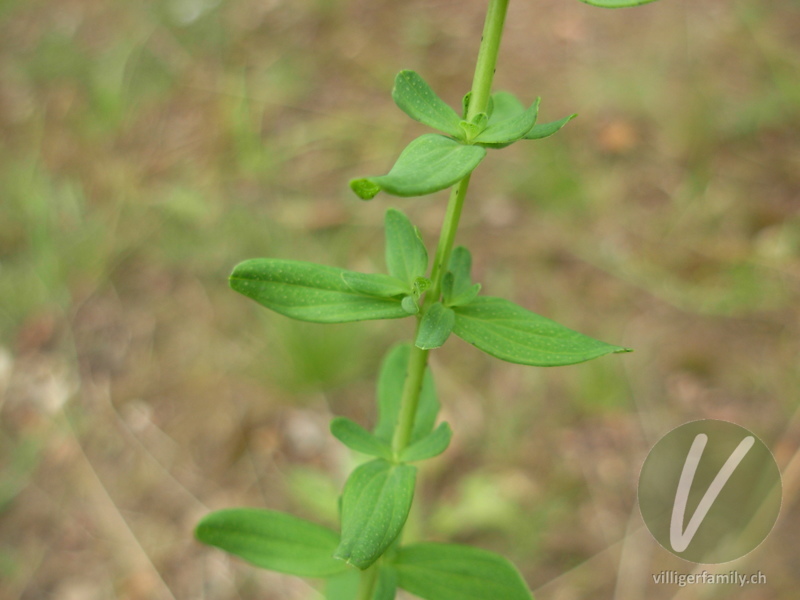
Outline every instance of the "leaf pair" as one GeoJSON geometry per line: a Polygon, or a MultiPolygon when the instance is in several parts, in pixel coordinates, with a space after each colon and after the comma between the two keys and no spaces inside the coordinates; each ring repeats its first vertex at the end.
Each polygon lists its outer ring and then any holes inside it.
{"type": "Polygon", "coordinates": [[[246,260],[235,267],[229,281],[234,290],[279,313],[298,320],[322,323],[339,323],[365,320],[401,318],[419,312],[417,301],[429,283],[425,277],[428,261],[427,251],[417,230],[400,211],[389,209],[386,214],[386,261],[389,274],[367,274],[308,262],[269,258],[246,260]]]}
{"type": "MultiPolygon", "coordinates": [[[[404,70],[397,75],[392,95],[397,106],[413,119],[440,131],[446,135],[425,134],[412,141],[402,152],[388,174],[351,180],[350,186],[359,197],[366,200],[372,198],[382,190],[393,195],[405,197],[425,195],[450,187],[471,173],[486,155],[486,148],[502,148],[521,139],[539,139],[555,132],[573,117],[540,126],[535,125],[538,112],[539,99],[526,109],[510,94],[493,97],[490,113],[479,113],[469,121],[462,120],[454,110],[438,96],[415,71],[404,70]]],[[[469,93],[465,98],[465,106],[468,101],[469,93]]]]}
{"type": "MultiPolygon", "coordinates": [[[[348,545],[344,531],[341,538],[333,531],[320,525],[280,512],[262,509],[241,508],[216,511],[203,518],[195,530],[195,535],[201,542],[220,548],[260,567],[297,576],[329,579],[327,596],[329,600],[352,599],[355,575],[343,561],[333,557],[334,552],[344,554],[348,545]]],[[[398,586],[426,600],[450,600],[454,598],[467,598],[473,600],[531,600],[532,596],[518,572],[507,559],[485,550],[454,544],[421,543],[400,547],[379,566],[378,585],[372,600],[389,600],[394,598],[398,586]]],[[[395,482],[398,489],[413,487],[413,467],[386,467],[377,460],[362,466],[358,494],[354,505],[343,502],[343,514],[357,506],[357,500],[376,494],[386,494],[388,480],[395,482]]],[[[397,515],[390,513],[374,515],[374,521],[363,523],[367,530],[379,522],[397,522],[397,515]]],[[[401,501],[392,504],[401,512],[406,508],[401,501]]],[[[374,534],[381,537],[381,530],[374,534]]]]}
{"type": "Polygon", "coordinates": [[[449,444],[452,433],[447,422],[433,430],[439,406],[430,370],[426,367],[409,445],[398,456],[394,456],[391,445],[393,435],[399,421],[403,388],[410,357],[410,346],[402,343],[391,350],[382,365],[378,381],[378,421],[372,433],[350,420],[340,417],[333,420],[330,427],[333,435],[353,450],[377,457],[373,460],[358,467],[349,477],[342,495],[342,537],[335,556],[362,569],[367,568],[379,558],[400,533],[407,517],[413,498],[416,468],[405,464],[433,457],[444,451],[449,444]]]}
{"type": "Polygon", "coordinates": [[[409,445],[396,458],[393,454],[390,443],[377,437],[353,421],[343,417],[337,417],[331,423],[331,433],[350,449],[365,454],[381,458],[388,461],[400,463],[416,462],[437,456],[446,450],[452,436],[452,431],[447,423],[443,423],[432,432],[426,436],[409,445]]]}
{"type": "MultiPolygon", "coordinates": [[[[402,318],[418,312],[420,296],[430,283],[424,277],[428,263],[427,252],[417,230],[400,210],[390,209],[386,215],[386,258],[389,274],[366,274],[307,262],[278,259],[254,259],[238,264],[230,278],[231,287],[270,309],[296,319],[321,323],[337,323],[366,320],[402,318]]],[[[477,296],[481,286],[470,281],[471,256],[466,249],[460,247],[453,251],[448,270],[443,279],[442,300],[431,305],[422,317],[415,342],[422,350],[440,347],[453,333],[491,355],[506,361],[533,366],[561,366],[585,361],[613,352],[627,352],[625,348],[604,343],[574,331],[501,298],[477,296]]]]}

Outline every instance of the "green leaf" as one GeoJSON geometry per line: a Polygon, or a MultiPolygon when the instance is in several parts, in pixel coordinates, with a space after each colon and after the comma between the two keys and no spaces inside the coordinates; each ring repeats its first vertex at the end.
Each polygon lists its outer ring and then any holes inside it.
{"type": "Polygon", "coordinates": [[[325,600],[352,600],[357,597],[361,572],[356,569],[347,569],[346,571],[338,575],[327,580],[325,588],[325,600]]]}
{"type": "Polygon", "coordinates": [[[474,139],[474,143],[481,144],[494,148],[500,148],[508,145],[522,138],[534,127],[537,118],[540,99],[537,99],[528,109],[514,115],[503,120],[497,120],[489,124],[484,131],[474,139]]]}
{"type": "Polygon", "coordinates": [[[471,284],[471,255],[465,247],[459,246],[453,250],[449,263],[448,270],[443,278],[442,291],[445,306],[451,307],[468,304],[473,301],[481,289],[481,284],[471,284]]]}
{"type": "Polygon", "coordinates": [[[413,462],[428,459],[437,456],[446,450],[449,445],[452,435],[452,431],[448,423],[444,422],[439,425],[432,433],[404,449],[399,459],[404,462],[413,462]]]}
{"type": "Polygon", "coordinates": [[[416,468],[408,465],[394,465],[382,459],[377,459],[360,466],[350,475],[342,495],[342,528],[341,541],[333,556],[363,570],[375,562],[395,539],[402,529],[411,506],[415,486],[416,468]]]}
{"type": "Polygon", "coordinates": [[[426,600],[515,600],[532,600],[532,596],[524,580],[514,566],[505,558],[491,552],[469,546],[435,543],[420,543],[399,548],[392,562],[400,587],[426,600]]]}
{"type": "Polygon", "coordinates": [[[386,246],[385,252],[388,271],[393,277],[406,283],[409,290],[416,282],[417,278],[424,278],[428,265],[428,254],[418,230],[401,211],[394,209],[388,209],[385,216],[386,246]]]}
{"type": "Polygon", "coordinates": [[[539,124],[536,125],[522,138],[528,140],[542,139],[550,136],[554,134],[570,121],[577,116],[577,114],[573,114],[559,120],[547,123],[539,124]]]}
{"type": "Polygon", "coordinates": [[[417,300],[418,296],[413,295],[409,295],[402,298],[401,305],[404,311],[409,315],[415,315],[419,313],[419,306],[417,300]]]}
{"type": "Polygon", "coordinates": [[[440,302],[435,302],[422,317],[415,341],[415,345],[419,348],[425,350],[437,348],[443,345],[452,331],[455,321],[455,315],[452,309],[444,307],[440,302]]]}
{"type": "Polygon", "coordinates": [[[464,145],[450,138],[436,134],[425,134],[411,142],[403,151],[395,164],[387,175],[351,180],[350,185],[354,192],[363,199],[371,199],[381,190],[393,195],[405,197],[426,195],[449,187],[471,173],[484,157],[487,150],[478,146],[464,145]]]}
{"type": "Polygon", "coordinates": [[[424,277],[418,277],[414,280],[413,289],[413,293],[417,298],[428,289],[430,288],[431,282],[428,278],[424,277]]]}
{"type": "Polygon", "coordinates": [[[354,292],[364,295],[386,298],[390,298],[407,294],[411,291],[411,286],[397,278],[383,274],[367,274],[351,271],[342,271],[342,278],[346,285],[354,292]]]}
{"type": "Polygon", "coordinates": [[[638,6],[655,1],[656,0],[580,0],[584,3],[603,8],[621,8],[638,6]]]}
{"type": "Polygon", "coordinates": [[[232,289],[281,314],[295,319],[320,323],[336,323],[366,320],[399,318],[408,316],[401,306],[401,300],[367,295],[356,292],[345,282],[346,270],[307,262],[265,258],[247,260],[237,265],[230,277],[230,285],[232,289]]]}
{"type": "MultiPolygon", "coordinates": [[[[509,119],[523,112],[525,109],[521,102],[512,94],[508,92],[502,91],[493,94],[495,109],[494,116],[490,121],[490,126],[509,119]]],[[[531,140],[546,138],[560,130],[564,125],[577,116],[575,113],[559,120],[547,123],[539,124],[535,124],[521,139],[531,140]]]]}
{"type": "Polygon", "coordinates": [[[375,591],[373,596],[373,600],[395,600],[397,591],[397,578],[395,570],[389,566],[381,565],[378,575],[378,580],[375,591]]]}
{"type": "Polygon", "coordinates": [[[471,278],[471,273],[472,259],[471,254],[467,248],[463,246],[458,246],[452,251],[448,265],[448,271],[453,274],[452,295],[459,295],[465,292],[472,285],[471,278]]]}
{"type": "Polygon", "coordinates": [[[373,596],[373,600],[394,600],[397,596],[397,574],[392,567],[381,567],[381,569],[378,573],[378,584],[375,588],[375,595],[373,596]]]}
{"type": "Polygon", "coordinates": [[[460,294],[453,296],[447,304],[447,306],[452,307],[467,305],[474,301],[482,289],[482,285],[480,283],[476,283],[465,290],[460,294]]]}
{"type": "Polygon", "coordinates": [[[434,128],[456,137],[460,134],[458,114],[435,93],[419,74],[410,70],[404,70],[397,74],[392,93],[392,97],[399,108],[413,119],[434,128]]]}
{"type": "Polygon", "coordinates": [[[454,333],[485,352],[500,359],[521,364],[539,366],[557,366],[578,363],[611,353],[631,351],[625,348],[604,343],[567,328],[546,318],[531,312],[505,299],[490,297],[478,297],[472,303],[454,308],[456,319],[454,333]]]}
{"type": "MultiPolygon", "coordinates": [[[[468,110],[470,99],[471,101],[472,92],[470,91],[465,94],[462,99],[462,119],[466,119],[466,115],[468,114],[468,110]]],[[[491,119],[494,109],[494,99],[490,96],[486,113],[488,118],[491,119]]]]}
{"type": "MultiPolygon", "coordinates": [[[[378,420],[373,434],[390,444],[399,418],[402,394],[411,348],[409,344],[398,344],[387,355],[382,364],[378,380],[377,390],[378,406],[378,420]]],[[[428,435],[433,429],[439,409],[439,404],[432,375],[430,369],[426,367],[416,416],[411,438],[412,443],[428,435]]]]}
{"type": "Polygon", "coordinates": [[[509,92],[504,91],[500,91],[492,94],[494,109],[490,123],[493,124],[507,120],[525,111],[525,107],[514,95],[509,92]]]}
{"type": "MultiPolygon", "coordinates": [[[[352,600],[357,597],[361,575],[361,571],[354,569],[348,569],[345,573],[329,579],[325,591],[325,600],[352,600]]],[[[397,586],[396,579],[396,574],[393,568],[384,564],[372,568],[379,568],[376,585],[371,600],[395,600],[397,586]]]]}
{"type": "Polygon", "coordinates": [[[466,143],[470,143],[488,126],[488,114],[484,112],[480,112],[472,117],[471,121],[461,120],[459,124],[462,131],[461,137],[466,143]]]}
{"type": "Polygon", "coordinates": [[[216,511],[203,518],[194,530],[198,541],[219,548],[242,558],[258,567],[304,577],[327,577],[338,574],[346,569],[345,565],[331,557],[339,543],[339,536],[330,529],[285,513],[255,508],[238,508],[216,511]]]}
{"type": "Polygon", "coordinates": [[[331,433],[346,446],[351,449],[364,454],[385,458],[388,460],[392,460],[392,451],[390,445],[384,440],[377,437],[353,421],[343,417],[337,417],[332,420],[330,426],[331,433]]]}

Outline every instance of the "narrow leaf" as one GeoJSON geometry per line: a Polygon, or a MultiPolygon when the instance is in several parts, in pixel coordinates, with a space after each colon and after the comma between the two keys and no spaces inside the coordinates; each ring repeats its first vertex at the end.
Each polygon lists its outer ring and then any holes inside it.
{"type": "Polygon", "coordinates": [[[235,267],[229,282],[232,289],[281,314],[295,319],[320,323],[335,323],[379,319],[391,319],[409,316],[402,308],[400,299],[371,296],[356,292],[345,282],[346,270],[307,262],[265,258],[244,261],[235,267]]]}
{"type": "Polygon", "coordinates": [[[423,316],[417,334],[415,341],[415,345],[419,348],[426,350],[437,348],[443,345],[452,331],[455,321],[455,314],[452,309],[447,308],[438,302],[431,306],[423,316]]]}
{"type": "Polygon", "coordinates": [[[611,353],[631,351],[625,348],[604,343],[567,328],[553,321],[529,311],[507,300],[491,297],[478,297],[472,303],[454,308],[456,319],[453,331],[458,336],[491,355],[506,361],[522,364],[540,366],[557,366],[578,363],[611,353]]]}
{"type": "MultiPolygon", "coordinates": [[[[411,349],[409,344],[401,344],[393,347],[384,360],[380,371],[377,388],[378,408],[378,421],[373,434],[390,444],[398,421],[402,395],[408,364],[411,349]]],[[[412,443],[428,435],[433,429],[439,409],[439,403],[437,398],[433,379],[430,369],[426,367],[416,416],[411,438],[412,443]]]]}
{"type": "Polygon", "coordinates": [[[419,74],[410,70],[403,70],[396,76],[392,96],[397,106],[413,119],[450,135],[458,136],[460,131],[459,126],[459,116],[450,106],[441,99],[435,93],[419,74]]]}
{"type": "Polygon", "coordinates": [[[351,271],[342,271],[342,278],[346,285],[354,292],[365,295],[387,298],[391,298],[408,294],[411,290],[409,285],[395,277],[383,274],[368,274],[351,271]]]}
{"type": "Polygon", "coordinates": [[[452,435],[452,431],[448,423],[444,422],[439,425],[432,433],[407,447],[400,456],[400,460],[404,462],[413,462],[428,459],[437,456],[445,451],[449,445],[452,435]]]}
{"type": "Polygon", "coordinates": [[[412,502],[415,484],[416,468],[408,465],[394,465],[382,459],[377,459],[360,466],[349,477],[342,495],[342,528],[341,541],[333,556],[363,570],[375,562],[396,538],[405,523],[412,502]]]}
{"type": "Polygon", "coordinates": [[[195,534],[199,541],[219,548],[237,556],[259,567],[303,577],[328,577],[344,571],[346,567],[343,563],[331,557],[339,542],[339,537],[335,532],[317,524],[280,512],[251,508],[238,508],[216,511],[204,517],[196,527],[195,534]]]}
{"type": "Polygon", "coordinates": [[[534,127],[537,118],[540,99],[537,99],[528,109],[503,120],[491,123],[483,132],[474,139],[475,144],[485,144],[491,147],[501,147],[512,143],[522,138],[534,127]]]}
{"type": "Polygon", "coordinates": [[[491,552],[469,546],[435,543],[420,543],[399,548],[392,562],[397,574],[399,586],[425,600],[451,600],[455,598],[462,600],[533,600],[532,596],[525,582],[515,567],[505,558],[491,552]]]}
{"type": "Polygon", "coordinates": [[[621,8],[638,6],[655,1],[656,0],[580,0],[584,3],[603,8],[621,8]]]}
{"type": "Polygon", "coordinates": [[[425,134],[411,142],[403,151],[395,164],[387,175],[351,180],[350,185],[354,192],[363,199],[371,199],[381,190],[393,195],[405,197],[426,195],[449,187],[473,171],[486,154],[486,150],[478,146],[464,145],[450,138],[436,134],[425,134]]]}
{"type": "Polygon", "coordinates": [[[343,417],[337,417],[332,420],[330,426],[331,433],[346,446],[351,449],[368,455],[380,457],[391,460],[392,456],[392,451],[390,445],[385,441],[377,437],[353,421],[343,417]]]}
{"type": "Polygon", "coordinates": [[[428,254],[418,230],[401,211],[394,209],[388,209],[385,216],[386,247],[385,252],[388,271],[393,277],[406,283],[409,289],[415,284],[417,278],[424,277],[428,266],[428,254]]]}
{"type": "Polygon", "coordinates": [[[570,121],[577,116],[577,114],[573,114],[559,120],[547,123],[539,124],[535,125],[524,137],[524,139],[529,140],[542,139],[550,136],[554,134],[567,124],[570,121]]]}

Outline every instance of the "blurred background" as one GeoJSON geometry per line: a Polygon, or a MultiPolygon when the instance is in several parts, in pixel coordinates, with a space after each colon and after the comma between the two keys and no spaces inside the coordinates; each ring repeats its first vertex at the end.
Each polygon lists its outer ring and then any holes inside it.
{"type": "MultiPolygon", "coordinates": [[[[374,423],[373,385],[381,357],[392,344],[411,335],[411,320],[324,326],[289,321],[228,290],[226,276],[241,259],[263,256],[299,259],[373,272],[383,269],[382,213],[392,205],[408,213],[432,248],[445,210],[446,192],[417,200],[379,196],[363,204],[347,188],[349,178],[386,172],[405,143],[426,131],[395,108],[389,94],[397,70],[416,69],[454,107],[471,84],[485,1],[376,0],[3,0],[0,6],[0,598],[11,600],[312,599],[314,583],[259,571],[193,541],[192,528],[208,510],[241,505],[265,506],[335,525],[336,497],[355,459],[327,433],[333,414],[374,423]]],[[[431,360],[444,411],[456,435],[446,454],[423,467],[407,538],[472,543],[512,558],[540,600],[675,598],[791,599],[800,585],[799,494],[800,390],[800,3],[796,0],[664,0],[638,9],[608,11],[565,0],[513,0],[495,83],[528,102],[541,95],[540,122],[580,113],[558,136],[491,153],[474,175],[458,241],[473,248],[475,277],[488,295],[502,296],[599,339],[636,348],[635,352],[564,368],[540,369],[500,363],[453,337],[431,360]],[[645,529],[636,503],[637,475],[649,448],[671,428],[698,418],[728,419],[753,431],[772,449],[784,474],[784,502],[777,526],[758,550],[717,570],[765,573],[767,586],[655,586],[651,574],[698,569],[661,549],[645,529]]]]}

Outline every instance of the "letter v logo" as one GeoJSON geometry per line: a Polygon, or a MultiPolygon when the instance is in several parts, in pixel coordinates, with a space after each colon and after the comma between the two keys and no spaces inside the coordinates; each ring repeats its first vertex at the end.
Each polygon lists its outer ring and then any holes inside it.
{"type": "Polygon", "coordinates": [[[751,431],[730,422],[715,420],[699,420],[683,424],[664,435],[651,449],[642,466],[638,488],[638,501],[643,520],[656,541],[666,550],[685,560],[701,564],[719,564],[737,559],[756,548],[770,532],[780,512],[782,492],[780,471],[768,447],[751,431]]]}
{"type": "Polygon", "coordinates": [[[704,494],[689,522],[685,530],[683,528],[686,506],[698,465],[702,456],[709,437],[703,433],[696,435],[685,461],[675,496],[670,527],[670,544],[675,552],[683,552],[687,548],[720,492],[737,467],[754,444],[755,440],[754,436],[747,436],[739,444],[724,464],[704,494]]]}

